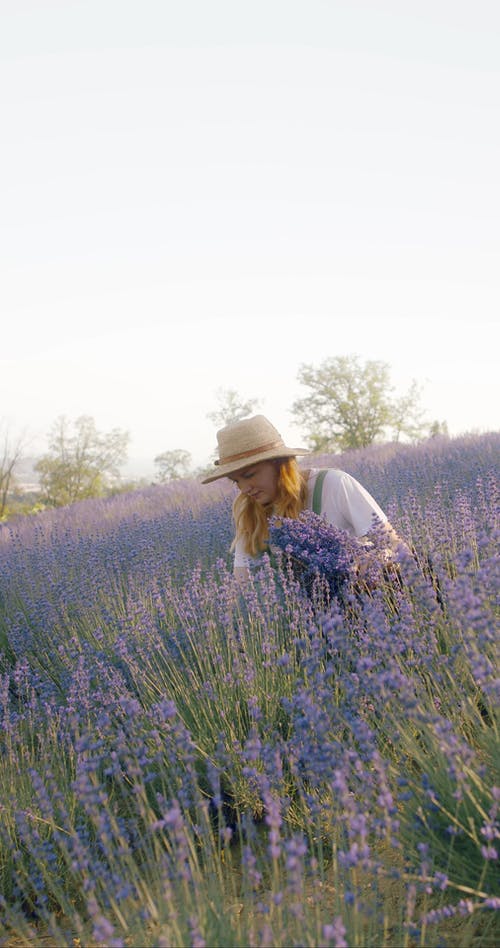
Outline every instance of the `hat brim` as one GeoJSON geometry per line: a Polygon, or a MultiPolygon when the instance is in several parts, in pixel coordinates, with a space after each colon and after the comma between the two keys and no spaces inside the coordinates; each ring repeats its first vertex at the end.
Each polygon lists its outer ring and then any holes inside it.
{"type": "Polygon", "coordinates": [[[288,458],[298,456],[310,455],[310,451],[306,449],[296,448],[288,448],[284,446],[279,448],[256,454],[254,457],[245,459],[244,463],[240,460],[225,464],[221,463],[215,472],[201,481],[202,485],[230,475],[236,472],[250,467],[265,460],[271,460],[279,458],[288,458]]]}

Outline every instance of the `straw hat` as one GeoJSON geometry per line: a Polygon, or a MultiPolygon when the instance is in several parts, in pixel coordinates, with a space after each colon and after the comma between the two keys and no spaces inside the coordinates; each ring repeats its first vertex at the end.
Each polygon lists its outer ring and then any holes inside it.
{"type": "Polygon", "coordinates": [[[214,462],[218,470],[203,480],[204,484],[223,477],[261,461],[309,454],[308,450],[304,449],[287,447],[277,429],[262,415],[256,416],[233,423],[223,428],[217,432],[217,437],[219,452],[219,459],[214,462]]]}

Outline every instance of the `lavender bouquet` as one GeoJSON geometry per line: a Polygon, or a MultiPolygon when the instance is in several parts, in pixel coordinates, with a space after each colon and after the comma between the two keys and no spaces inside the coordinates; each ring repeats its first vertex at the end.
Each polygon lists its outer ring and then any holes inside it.
{"type": "Polygon", "coordinates": [[[294,576],[304,587],[308,594],[312,593],[315,581],[319,578],[326,582],[331,596],[339,596],[348,581],[353,577],[355,565],[359,557],[361,549],[359,541],[346,532],[330,524],[312,511],[306,510],[301,513],[298,518],[287,518],[271,517],[269,527],[269,542],[271,550],[278,548],[286,555],[292,567],[294,576]]]}

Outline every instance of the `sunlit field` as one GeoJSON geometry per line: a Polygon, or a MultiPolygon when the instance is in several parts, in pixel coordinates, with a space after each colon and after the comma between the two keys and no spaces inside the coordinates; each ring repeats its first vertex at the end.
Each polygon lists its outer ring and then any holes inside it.
{"type": "Polygon", "coordinates": [[[371,589],[345,586],[341,600],[329,598],[320,581],[308,596],[285,561],[264,560],[245,596],[234,586],[230,558],[232,485],[183,481],[36,515],[0,526],[0,686],[2,725],[0,737],[0,945],[7,946],[343,946],[495,946],[500,943],[500,824],[498,620],[498,472],[500,433],[391,446],[316,460],[314,466],[339,466],[355,475],[377,499],[415,554],[371,589]]]}

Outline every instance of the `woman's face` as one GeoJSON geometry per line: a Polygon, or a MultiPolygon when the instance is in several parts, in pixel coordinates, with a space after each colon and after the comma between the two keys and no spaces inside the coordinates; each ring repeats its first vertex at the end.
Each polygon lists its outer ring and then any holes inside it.
{"type": "Polygon", "coordinates": [[[229,477],[237,486],[240,492],[251,497],[257,502],[263,505],[274,502],[278,494],[279,462],[264,460],[234,473],[229,477]]]}

